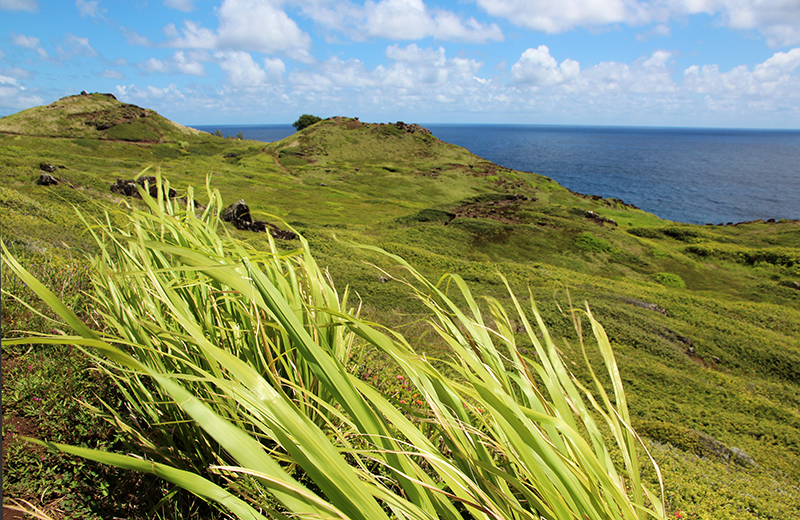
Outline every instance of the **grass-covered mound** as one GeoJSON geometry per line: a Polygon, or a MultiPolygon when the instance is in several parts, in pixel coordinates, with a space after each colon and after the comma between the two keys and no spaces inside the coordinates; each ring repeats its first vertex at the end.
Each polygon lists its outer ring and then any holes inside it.
{"type": "MultiPolygon", "coordinates": [[[[340,287],[347,286],[362,299],[362,315],[403,331],[417,351],[441,358],[450,350],[416,322],[426,311],[396,280],[397,266],[382,255],[345,246],[346,242],[374,246],[405,258],[420,273],[433,279],[452,271],[467,280],[475,293],[495,297],[509,307],[508,293],[496,274],[502,272],[515,294],[531,293],[552,336],[577,341],[570,319],[561,311],[572,301],[588,301],[610,337],[630,402],[631,422],[643,435],[665,474],[667,511],[687,511],[697,518],[787,518],[800,515],[800,375],[800,274],[796,260],[800,246],[800,225],[796,222],[754,222],[731,226],[695,226],[668,222],[615,200],[577,195],[542,176],[499,167],[408,125],[376,125],[342,117],[320,122],[279,142],[267,144],[202,136],[198,141],[137,143],[89,138],[51,138],[0,133],[0,235],[31,269],[50,277],[49,284],[91,316],[89,301],[78,280],[85,280],[83,253],[97,251],[72,207],[92,218],[125,198],[108,190],[116,178],[131,178],[153,163],[179,192],[209,180],[227,202],[245,198],[255,219],[288,222],[307,239],[311,251],[340,287]],[[36,185],[42,162],[64,167],[54,173],[63,183],[47,187],[36,185]]],[[[35,381],[20,369],[4,385],[4,418],[44,425],[38,437],[59,440],[50,432],[67,429],[70,413],[44,415],[30,403],[49,385],[76,387],[52,370],[35,381]]],[[[78,494],[42,475],[65,474],[54,456],[41,469],[33,455],[17,447],[18,455],[3,473],[17,495],[47,502],[78,494]]],[[[48,322],[6,297],[3,302],[3,338],[18,335],[14,330],[67,330],[48,322]]],[[[378,378],[384,393],[408,400],[385,358],[372,353],[362,363],[365,376],[378,378]]],[[[41,363],[42,349],[4,348],[4,358],[25,367],[41,363]]],[[[232,235],[260,251],[270,250],[268,235],[237,230],[225,223],[232,235]]],[[[37,306],[21,282],[3,270],[3,288],[37,306]]],[[[559,345],[575,375],[588,384],[580,353],[559,345]]],[[[278,251],[293,251],[298,242],[277,241],[278,251]]],[[[83,399],[92,400],[91,382],[83,399]]],[[[82,517],[94,506],[83,503],[82,517]]]]}
{"type": "Polygon", "coordinates": [[[173,122],[148,109],[120,102],[111,94],[83,94],[65,97],[49,105],[42,107],[35,107],[0,119],[0,132],[19,135],[66,138],[82,138],[154,143],[166,141],[177,142],[198,137],[200,132],[173,122]]]}

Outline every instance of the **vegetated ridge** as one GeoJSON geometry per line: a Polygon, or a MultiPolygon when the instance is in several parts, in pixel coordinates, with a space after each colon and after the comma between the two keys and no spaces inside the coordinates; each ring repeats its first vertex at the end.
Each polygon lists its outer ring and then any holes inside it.
{"type": "Polygon", "coordinates": [[[199,135],[199,131],[179,124],[162,117],[154,111],[129,104],[119,102],[113,94],[88,93],[84,92],[78,95],[68,96],[46,106],[32,108],[0,119],[0,132],[4,133],[33,136],[71,138],[88,138],[148,143],[180,140],[199,135]]]}
{"type": "MultiPolygon", "coordinates": [[[[565,355],[580,358],[570,320],[561,310],[585,299],[607,331],[617,354],[636,427],[664,472],[670,509],[699,518],[800,518],[800,244],[800,223],[787,221],[743,223],[735,226],[698,226],[665,221],[617,200],[576,194],[535,173],[510,170],[436,138],[420,126],[401,123],[375,124],[344,117],[329,118],[275,143],[225,139],[187,129],[147,110],[121,103],[105,94],[71,97],[0,119],[0,229],[4,242],[34,265],[62,265],[88,246],[72,207],[94,216],[115,205],[140,203],[108,189],[118,179],[132,179],[146,166],[155,165],[178,193],[209,182],[229,204],[243,198],[253,218],[290,226],[308,239],[319,263],[327,268],[338,286],[350,285],[363,299],[364,312],[379,323],[402,327],[413,339],[421,309],[391,277],[403,278],[383,257],[353,250],[348,243],[375,245],[404,258],[429,277],[455,271],[470,283],[475,293],[503,298],[497,272],[505,274],[519,295],[530,290],[551,332],[570,341],[562,346],[565,355]],[[52,166],[56,185],[38,186],[44,165],[52,166]]],[[[51,326],[25,314],[4,298],[3,336],[14,330],[51,326]]],[[[35,414],[19,399],[5,402],[4,419],[37,423],[35,414]]],[[[3,471],[18,496],[24,496],[31,469],[3,471]]],[[[391,365],[385,358],[368,359],[363,370],[391,382],[391,365]]],[[[4,378],[4,395],[17,395],[27,381],[22,370],[4,378]]],[[[267,235],[228,227],[230,233],[257,246],[266,244],[267,235]]],[[[433,356],[443,356],[443,346],[419,335],[417,348],[433,356]]],[[[3,287],[22,294],[25,289],[3,275],[3,287]]],[[[22,352],[4,352],[4,358],[22,367],[22,352]]],[[[292,240],[279,240],[279,248],[293,250],[292,240]]],[[[66,283],[75,281],[53,275],[53,283],[66,283]]],[[[76,293],[76,304],[87,303],[76,293]]]]}

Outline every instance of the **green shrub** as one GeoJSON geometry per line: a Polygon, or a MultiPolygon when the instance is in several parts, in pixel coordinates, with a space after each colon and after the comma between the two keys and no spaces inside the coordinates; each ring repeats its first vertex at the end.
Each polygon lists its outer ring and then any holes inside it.
{"type": "Polygon", "coordinates": [[[672,273],[665,272],[661,272],[653,275],[654,280],[659,283],[663,285],[668,287],[679,288],[686,288],[685,282],[679,275],[672,273]]]}
{"type": "Polygon", "coordinates": [[[655,239],[663,237],[662,231],[657,228],[649,227],[632,227],[627,230],[629,234],[640,237],[645,238],[650,238],[655,239]]]}
{"type": "Polygon", "coordinates": [[[322,120],[320,117],[308,114],[303,114],[291,125],[297,130],[295,131],[300,131],[322,120]]]}
{"type": "Polygon", "coordinates": [[[293,156],[303,156],[304,154],[303,150],[299,147],[287,147],[281,149],[277,155],[281,158],[293,156]]]}
{"type": "Polygon", "coordinates": [[[575,245],[578,249],[594,253],[612,252],[615,248],[606,240],[595,236],[587,232],[583,232],[576,237],[575,241],[575,245]]]}
{"type": "Polygon", "coordinates": [[[683,242],[697,242],[700,238],[702,236],[700,232],[688,226],[667,226],[660,230],[664,235],[683,242]]]}
{"type": "Polygon", "coordinates": [[[749,248],[729,245],[715,244],[699,244],[685,247],[685,252],[704,257],[714,257],[728,260],[747,265],[754,265],[760,262],[778,266],[791,268],[800,264],[800,250],[793,248],[778,247],[762,248],[749,248]]]}

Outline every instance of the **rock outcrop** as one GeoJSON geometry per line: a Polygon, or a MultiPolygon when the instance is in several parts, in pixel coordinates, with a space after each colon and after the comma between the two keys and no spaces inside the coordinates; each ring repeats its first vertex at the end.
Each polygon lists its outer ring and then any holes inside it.
{"type": "Polygon", "coordinates": [[[407,124],[401,121],[397,121],[395,125],[398,129],[407,133],[421,133],[427,135],[431,135],[431,131],[417,124],[407,124]]]}
{"type": "MultiPolygon", "coordinates": [[[[155,176],[145,176],[138,179],[117,179],[115,183],[111,185],[110,190],[115,193],[121,194],[130,197],[141,198],[137,186],[138,185],[144,188],[147,183],[150,196],[156,198],[158,195],[158,186],[155,176]]],[[[166,183],[162,185],[168,198],[174,198],[178,193],[172,188],[167,189],[166,183]]]]}
{"type": "Polygon", "coordinates": [[[48,173],[43,173],[36,182],[37,185],[46,186],[51,186],[59,184],[59,180],[50,174],[48,173]]]}
{"type": "Polygon", "coordinates": [[[590,210],[585,213],[586,218],[595,222],[601,226],[608,224],[616,227],[618,225],[616,221],[612,219],[601,216],[593,211],[590,210]]]}
{"type": "Polygon", "coordinates": [[[257,232],[269,232],[275,238],[283,240],[291,240],[297,238],[297,234],[289,230],[284,230],[271,223],[264,221],[254,221],[251,216],[249,207],[242,198],[229,206],[223,211],[220,217],[223,221],[230,222],[239,230],[257,232]]]}

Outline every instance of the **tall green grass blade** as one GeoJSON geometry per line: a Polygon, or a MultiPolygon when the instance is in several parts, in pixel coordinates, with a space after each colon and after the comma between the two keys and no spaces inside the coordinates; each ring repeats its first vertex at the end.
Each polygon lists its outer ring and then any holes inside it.
{"type": "Polygon", "coordinates": [[[194,473],[177,469],[166,465],[129,456],[121,455],[99,450],[43,441],[31,438],[24,438],[26,441],[98,462],[144,473],[152,474],[190,491],[197,496],[217,503],[225,508],[242,520],[267,520],[264,516],[260,514],[247,503],[214,483],[194,473]]]}
{"type": "MultiPolygon", "coordinates": [[[[207,183],[210,205],[197,217],[191,197],[184,208],[178,203],[140,191],[148,211],[130,210],[126,229],[114,229],[111,218],[90,225],[102,252],[94,261],[97,310],[115,334],[97,335],[42,286],[29,283],[81,337],[44,338],[40,342],[71,342],[96,350],[99,365],[122,386],[142,424],[127,424],[120,413],[110,416],[136,435],[164,465],[181,472],[214,472],[231,477],[248,475],[281,504],[263,505],[271,514],[303,517],[445,519],[610,519],[664,518],[663,498],[642,484],[637,437],[630,427],[624,391],[607,336],[586,310],[611,383],[611,398],[593,371],[594,394],[588,391],[566,368],[533,301],[527,313],[503,277],[514,318],[498,299],[476,299],[462,278],[449,274],[433,284],[402,259],[365,246],[394,260],[411,275],[410,289],[430,311],[429,324],[453,356],[447,363],[453,375],[445,375],[397,333],[381,330],[347,309],[348,291],[340,295],[327,275],[317,265],[304,238],[295,252],[278,252],[272,240],[268,251],[255,251],[218,230],[222,201],[207,183]],[[355,342],[389,356],[422,400],[414,408],[398,407],[395,401],[347,371],[346,364],[355,342]],[[526,358],[517,347],[512,319],[521,323],[536,355],[526,358]],[[621,467],[616,466],[609,451],[615,444],[622,455],[621,467]],[[179,443],[162,431],[168,424],[179,443]],[[298,482],[310,481],[318,493],[298,482]]],[[[15,271],[24,269],[10,257],[7,262],[15,271]]],[[[219,495],[199,494],[213,501],[219,495]]]]}

